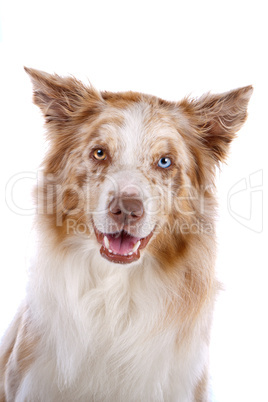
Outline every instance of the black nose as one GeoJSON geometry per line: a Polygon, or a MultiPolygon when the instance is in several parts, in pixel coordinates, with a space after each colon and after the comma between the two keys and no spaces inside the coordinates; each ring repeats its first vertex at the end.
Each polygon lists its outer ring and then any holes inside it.
{"type": "Polygon", "coordinates": [[[125,224],[134,223],[138,221],[143,217],[144,213],[143,203],[140,199],[130,196],[120,196],[122,197],[117,197],[112,200],[109,205],[109,211],[108,213],[116,223],[120,225],[125,224]]]}

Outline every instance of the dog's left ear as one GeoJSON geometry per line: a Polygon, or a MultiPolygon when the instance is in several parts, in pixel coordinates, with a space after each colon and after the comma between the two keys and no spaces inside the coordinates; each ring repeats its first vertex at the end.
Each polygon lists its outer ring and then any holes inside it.
{"type": "Polygon", "coordinates": [[[213,159],[217,161],[224,161],[227,155],[230,142],[235,137],[235,133],[241,128],[247,117],[247,106],[253,91],[253,86],[247,86],[225,93],[217,95],[207,94],[196,100],[185,99],[178,105],[188,118],[191,124],[201,141],[202,146],[208,148],[213,159]]]}

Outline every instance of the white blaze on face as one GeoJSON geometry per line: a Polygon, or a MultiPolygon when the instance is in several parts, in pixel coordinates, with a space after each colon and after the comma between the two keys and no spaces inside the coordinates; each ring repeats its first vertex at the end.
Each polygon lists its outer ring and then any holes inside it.
{"type": "MultiPolygon", "coordinates": [[[[108,206],[114,197],[124,193],[125,194],[142,200],[145,206],[152,206],[152,202],[147,202],[152,196],[150,189],[150,183],[144,176],[141,171],[141,162],[147,154],[147,158],[149,157],[148,153],[148,149],[144,149],[148,140],[146,138],[145,115],[147,106],[144,104],[138,104],[123,111],[124,117],[124,122],[114,135],[116,135],[115,143],[119,146],[115,153],[111,164],[111,168],[107,170],[106,178],[101,185],[101,190],[98,205],[93,217],[94,223],[97,229],[104,233],[113,232],[112,222],[108,214],[108,206]]],[[[156,221],[156,217],[154,217],[149,208],[145,208],[144,218],[137,224],[135,229],[132,230],[134,235],[141,237],[145,237],[149,235],[154,228],[156,221]]]]}
{"type": "Polygon", "coordinates": [[[148,140],[148,130],[146,130],[146,119],[148,118],[148,114],[150,110],[148,105],[141,103],[139,103],[134,106],[124,111],[124,124],[121,128],[118,134],[122,139],[125,146],[124,151],[121,156],[121,164],[129,168],[136,168],[139,166],[139,162],[146,154],[146,152],[148,156],[149,149],[145,147],[148,140]]]}

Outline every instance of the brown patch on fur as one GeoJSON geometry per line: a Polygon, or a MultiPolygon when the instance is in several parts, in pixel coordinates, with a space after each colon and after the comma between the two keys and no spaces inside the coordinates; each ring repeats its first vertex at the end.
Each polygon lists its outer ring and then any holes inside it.
{"type": "Polygon", "coordinates": [[[203,374],[196,387],[194,398],[195,398],[194,401],[197,402],[207,402],[208,400],[208,374],[207,369],[203,374]]]}
{"type": "Polygon", "coordinates": [[[71,211],[77,208],[79,204],[79,196],[76,191],[75,191],[71,189],[67,189],[63,194],[62,196],[63,200],[62,201],[63,205],[62,206],[64,211],[71,211]]]}
{"type": "Polygon", "coordinates": [[[0,370],[1,378],[5,380],[5,396],[3,395],[3,391],[1,388],[4,384],[0,384],[0,396],[2,401],[5,401],[6,397],[9,400],[15,400],[16,394],[22,380],[30,366],[35,359],[35,352],[38,341],[38,339],[31,334],[29,330],[29,324],[27,316],[27,310],[25,310],[22,315],[18,315],[18,320],[13,325],[9,331],[13,331],[11,340],[7,339],[11,334],[9,333],[6,334],[6,340],[4,337],[4,342],[6,342],[6,349],[0,359],[0,370]]]}
{"type": "Polygon", "coordinates": [[[76,181],[78,186],[82,188],[86,183],[87,181],[87,176],[88,176],[86,171],[82,173],[79,173],[76,177],[76,181]]]}
{"type": "Polygon", "coordinates": [[[85,145],[92,142],[97,145],[102,146],[100,145],[107,146],[109,143],[108,139],[114,140],[113,134],[110,133],[109,128],[114,127],[112,128],[118,129],[122,126],[124,121],[124,117],[121,111],[115,108],[106,107],[98,116],[97,120],[93,122],[90,120],[87,125],[86,123],[83,127],[84,136],[83,140],[85,145]],[[108,127],[108,132],[106,131],[108,127]]]}
{"type": "Polygon", "coordinates": [[[139,93],[133,92],[132,91],[115,93],[107,91],[103,91],[105,92],[101,92],[102,98],[106,101],[108,105],[121,109],[123,109],[127,108],[132,104],[136,103],[140,101],[144,98],[144,95],[139,93]]]}
{"type": "Polygon", "coordinates": [[[175,161],[177,161],[178,155],[178,150],[174,142],[169,139],[164,140],[166,141],[159,141],[155,144],[152,145],[152,152],[153,158],[157,166],[157,163],[161,157],[168,157],[172,159],[174,164],[175,161]]]}
{"type": "Polygon", "coordinates": [[[191,181],[194,185],[195,187],[200,188],[205,181],[205,174],[206,176],[205,170],[203,164],[203,158],[202,151],[196,147],[194,147],[190,145],[189,148],[190,149],[193,160],[192,161],[192,168],[188,171],[191,181]]]}
{"type": "Polygon", "coordinates": [[[31,363],[33,362],[34,358],[33,353],[35,349],[37,341],[29,334],[28,329],[28,327],[26,321],[20,329],[20,333],[19,336],[15,345],[16,351],[16,364],[18,365],[18,369],[21,374],[27,373],[26,372],[31,363]]]}
{"type": "Polygon", "coordinates": [[[16,339],[16,338],[12,339],[9,339],[9,344],[7,348],[1,356],[0,359],[0,402],[6,402],[5,383],[6,375],[6,371],[7,365],[13,350],[16,339]]]}
{"type": "Polygon", "coordinates": [[[151,242],[148,246],[148,251],[152,253],[159,262],[163,269],[167,270],[177,265],[179,260],[183,258],[187,250],[188,246],[187,240],[181,234],[177,233],[173,233],[169,230],[165,230],[165,227],[151,242]]]}

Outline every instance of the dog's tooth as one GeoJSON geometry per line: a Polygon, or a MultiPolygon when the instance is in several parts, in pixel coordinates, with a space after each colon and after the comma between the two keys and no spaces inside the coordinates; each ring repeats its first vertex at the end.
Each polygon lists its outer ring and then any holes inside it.
{"type": "Polygon", "coordinates": [[[106,248],[110,251],[109,248],[110,244],[109,246],[109,241],[107,237],[108,236],[104,236],[104,244],[106,248]]]}
{"type": "Polygon", "coordinates": [[[137,251],[141,243],[140,240],[134,245],[132,252],[133,252],[133,253],[137,251]]]}
{"type": "Polygon", "coordinates": [[[133,255],[133,251],[132,251],[127,254],[129,256],[133,255]]]}

